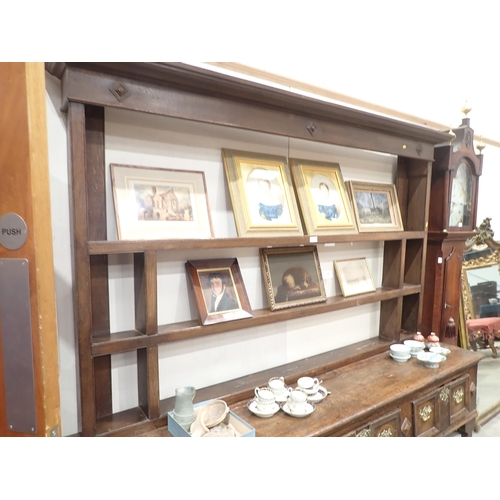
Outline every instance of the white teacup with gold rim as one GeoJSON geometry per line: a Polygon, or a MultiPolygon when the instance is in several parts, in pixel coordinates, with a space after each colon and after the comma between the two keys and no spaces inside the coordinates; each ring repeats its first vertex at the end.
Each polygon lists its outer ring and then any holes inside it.
{"type": "Polygon", "coordinates": [[[314,395],[317,393],[322,381],[320,381],[316,378],[308,377],[300,377],[297,382],[298,387],[297,388],[305,393],[310,396],[314,395]]]}
{"type": "Polygon", "coordinates": [[[276,397],[280,397],[285,395],[287,391],[287,389],[284,381],[284,377],[274,377],[269,380],[268,385],[268,386],[275,395],[276,397]]]}
{"type": "Polygon", "coordinates": [[[306,408],[307,398],[306,393],[301,390],[290,390],[287,402],[288,407],[292,413],[300,413],[304,412],[306,408]]]}
{"type": "Polygon", "coordinates": [[[275,403],[275,395],[271,389],[267,387],[260,388],[258,387],[254,390],[255,396],[255,401],[258,409],[263,412],[272,411],[273,407],[275,403]]]}

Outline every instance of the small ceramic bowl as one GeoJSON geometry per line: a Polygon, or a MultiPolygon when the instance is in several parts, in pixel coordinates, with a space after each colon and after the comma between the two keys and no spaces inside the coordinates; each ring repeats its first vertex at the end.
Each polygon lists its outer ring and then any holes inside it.
{"type": "Polygon", "coordinates": [[[431,347],[428,352],[435,353],[439,354],[445,357],[445,361],[448,354],[449,355],[451,351],[448,349],[444,347],[431,347]]]}
{"type": "Polygon", "coordinates": [[[390,353],[393,358],[406,359],[411,356],[410,355],[410,347],[407,346],[402,344],[394,344],[390,346],[390,353]]]}
{"type": "Polygon", "coordinates": [[[412,340],[405,340],[403,344],[409,347],[410,347],[410,354],[412,357],[416,357],[419,352],[423,352],[425,348],[425,343],[423,342],[412,340]]]}
{"type": "Polygon", "coordinates": [[[420,352],[417,356],[418,360],[424,363],[425,366],[429,368],[438,368],[440,363],[446,359],[443,355],[437,353],[429,352],[420,352]]]}

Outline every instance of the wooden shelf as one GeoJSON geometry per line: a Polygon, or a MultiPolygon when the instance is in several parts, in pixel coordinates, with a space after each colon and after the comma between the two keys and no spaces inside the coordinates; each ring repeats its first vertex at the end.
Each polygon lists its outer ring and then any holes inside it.
{"type": "Polygon", "coordinates": [[[92,348],[92,356],[100,356],[108,354],[114,354],[162,344],[168,342],[181,340],[237,330],[330,312],[419,293],[421,292],[421,285],[406,285],[401,289],[378,288],[375,292],[367,293],[345,298],[341,296],[331,297],[324,303],[307,305],[308,307],[297,307],[284,310],[272,311],[268,309],[262,309],[253,311],[254,316],[251,318],[205,326],[199,325],[198,321],[188,321],[167,325],[159,325],[157,334],[145,335],[136,330],[132,330],[108,334],[97,335],[93,337],[92,348]]]}
{"type": "Polygon", "coordinates": [[[166,251],[192,249],[208,249],[283,246],[318,245],[318,244],[381,241],[393,241],[405,239],[422,239],[426,236],[424,231],[409,231],[405,232],[387,232],[313,237],[307,236],[298,237],[262,238],[223,238],[201,239],[157,240],[102,241],[88,241],[88,251],[90,255],[128,254],[149,251],[166,251]]]}
{"type": "MultiPolygon", "coordinates": [[[[220,398],[231,404],[246,398],[251,398],[255,387],[261,384],[263,380],[267,380],[278,373],[285,378],[285,383],[292,385],[300,376],[314,376],[319,372],[330,371],[380,353],[387,351],[392,342],[376,338],[355,343],[345,347],[269,369],[212,386],[197,390],[195,403],[212,399],[220,398]]],[[[175,397],[170,397],[160,401],[160,410],[158,418],[151,421],[146,418],[144,412],[138,407],[97,418],[97,436],[120,436],[137,435],[157,428],[166,426],[167,413],[173,410],[175,403],[175,397]]],[[[403,337],[408,335],[402,332],[403,337]]]]}
{"type": "MultiPolygon", "coordinates": [[[[401,340],[401,330],[416,331],[421,320],[430,185],[435,144],[448,141],[448,134],[254,83],[177,63],[47,63],[47,70],[61,79],[63,94],[62,108],[67,114],[72,193],[72,223],[75,277],[74,286],[80,380],[82,435],[132,435],[145,428],[154,428],[165,423],[165,410],[173,400],[160,401],[159,363],[158,346],[162,344],[275,323],[380,302],[379,338],[326,354],[321,359],[323,364],[350,363],[386,348],[389,343],[401,340]],[[106,165],[105,158],[105,109],[109,107],[296,139],[394,155],[397,159],[395,182],[405,231],[310,237],[181,239],[136,241],[108,241],[106,165]],[[252,318],[204,326],[195,320],[158,326],[158,253],[178,251],[234,249],[351,243],[383,242],[383,263],[381,287],[374,292],[350,297],[331,297],[324,303],[275,311],[256,309],[252,318]],[[110,333],[109,255],[133,254],[135,329],[110,333]],[[111,355],[136,350],[139,400],[139,407],[114,414],[112,408],[111,355]]],[[[234,398],[242,391],[231,382],[198,391],[198,395],[234,398]]],[[[308,373],[308,360],[288,366],[294,376],[308,373]]]]}

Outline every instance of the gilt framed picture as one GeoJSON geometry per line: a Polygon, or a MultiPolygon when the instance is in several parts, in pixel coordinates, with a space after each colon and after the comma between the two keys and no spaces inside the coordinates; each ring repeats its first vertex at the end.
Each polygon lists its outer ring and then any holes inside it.
{"type": "Polygon", "coordinates": [[[223,149],[222,154],[238,235],[246,237],[279,236],[290,236],[303,235],[303,231],[288,164],[286,158],[277,156],[223,149]]]}
{"type": "Polygon", "coordinates": [[[116,164],[110,164],[118,239],[123,240],[160,239],[180,238],[187,239],[191,238],[200,239],[213,237],[213,231],[204,173],[202,172],[116,164]]]}
{"type": "Polygon", "coordinates": [[[376,290],[365,258],[357,258],[359,259],[343,260],[334,261],[334,266],[339,283],[344,297],[365,293],[372,292],[376,290]]]}
{"type": "Polygon", "coordinates": [[[243,281],[237,259],[230,258],[228,259],[215,259],[188,261],[185,266],[190,279],[199,316],[200,324],[207,325],[253,317],[252,310],[243,281]]]}
{"type": "Polygon", "coordinates": [[[272,311],[322,302],[327,300],[316,246],[302,246],[298,247],[289,247],[261,248],[260,252],[263,275],[269,307],[272,311]]]}
{"type": "Polygon", "coordinates": [[[403,225],[397,195],[395,184],[365,183],[367,182],[348,181],[347,185],[352,202],[356,219],[357,226],[360,233],[367,232],[398,231],[403,231],[403,225]]]}
{"type": "Polygon", "coordinates": [[[293,179],[297,194],[300,208],[307,234],[316,235],[357,234],[357,230],[353,212],[343,179],[339,163],[329,163],[290,158],[290,162],[293,179]]]}

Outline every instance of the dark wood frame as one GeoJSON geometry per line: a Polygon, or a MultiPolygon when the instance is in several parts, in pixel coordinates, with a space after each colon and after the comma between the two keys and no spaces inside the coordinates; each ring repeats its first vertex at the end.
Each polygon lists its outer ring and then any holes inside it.
{"type": "Polygon", "coordinates": [[[194,297],[202,326],[253,317],[250,302],[245,287],[237,259],[214,259],[190,261],[186,262],[185,266],[193,288],[194,297]],[[208,311],[201,281],[199,275],[200,271],[209,273],[221,270],[222,269],[226,270],[231,275],[233,292],[236,296],[235,298],[240,306],[238,310],[227,313],[211,313],[208,311]]]}
{"type": "Polygon", "coordinates": [[[275,311],[288,308],[315,304],[326,302],[327,298],[323,281],[318,253],[316,246],[302,246],[298,247],[289,247],[261,248],[260,253],[264,283],[270,310],[275,311]],[[273,264],[271,264],[269,257],[291,255],[300,256],[303,254],[308,254],[312,257],[314,265],[315,276],[312,276],[314,282],[319,288],[319,295],[310,296],[307,290],[303,290],[296,293],[294,300],[277,302],[274,290],[275,286],[278,290],[280,285],[282,285],[281,280],[277,286],[276,282],[278,280],[273,280],[273,264]]]}
{"type": "MultiPolygon", "coordinates": [[[[334,311],[369,303],[380,303],[379,339],[324,354],[321,359],[333,360],[336,365],[345,365],[383,351],[406,332],[414,332],[421,323],[429,205],[428,198],[435,144],[448,141],[448,134],[228,76],[178,63],[46,63],[46,70],[62,80],[62,110],[67,113],[69,165],[70,172],[74,271],[75,326],[78,342],[82,436],[132,435],[165,425],[167,412],[174,408],[174,398],[159,399],[158,345],[170,342],[334,311]],[[373,293],[351,298],[331,297],[324,303],[272,312],[267,309],[255,311],[253,318],[200,327],[197,320],[167,325],[157,325],[157,253],[173,250],[263,247],[277,244],[274,237],[137,241],[107,241],[104,142],[104,111],[106,106],[204,122],[397,155],[396,183],[405,232],[318,236],[316,244],[371,241],[385,242],[382,287],[373,293]],[[110,334],[109,318],[108,257],[112,254],[132,254],[134,259],[135,329],[110,334]],[[111,385],[111,353],[137,352],[139,407],[116,413],[112,410],[111,385]]],[[[256,384],[250,376],[243,381],[234,381],[196,392],[199,398],[226,397],[228,404],[251,392],[256,384]]],[[[279,246],[297,246],[311,243],[309,236],[279,237],[279,246]]],[[[293,368],[299,377],[312,368],[296,362],[293,368]]]]}

